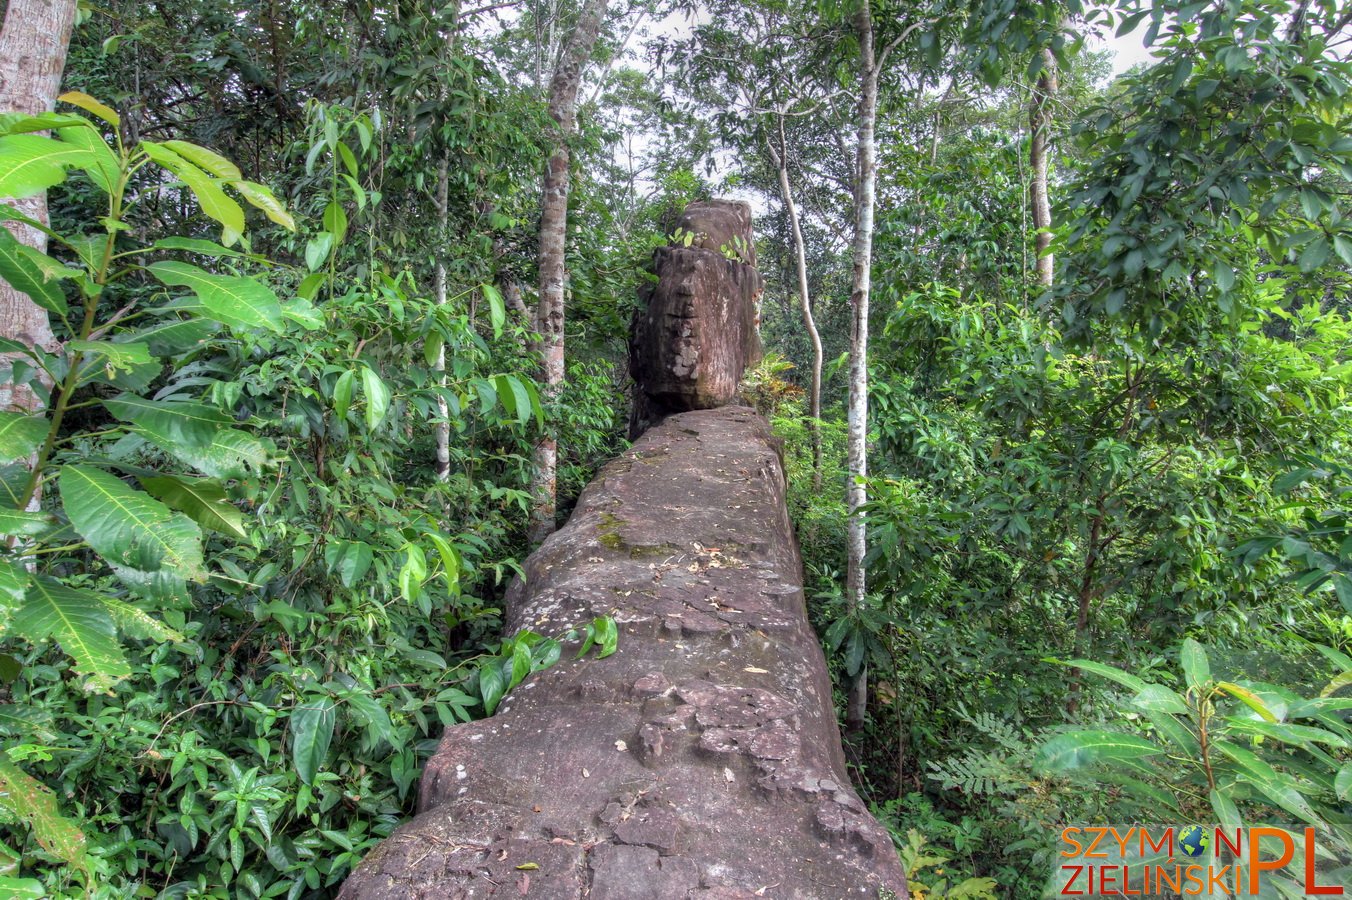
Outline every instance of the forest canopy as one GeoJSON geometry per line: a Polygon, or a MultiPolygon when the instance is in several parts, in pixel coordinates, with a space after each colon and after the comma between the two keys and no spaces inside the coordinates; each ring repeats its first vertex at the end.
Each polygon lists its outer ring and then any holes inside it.
{"type": "Polygon", "coordinates": [[[504,593],[528,554],[560,524],[600,466],[628,446],[628,327],[655,248],[686,239],[675,226],[689,201],[732,196],[755,210],[764,356],[742,389],[783,440],[790,505],[855,784],[894,837],[915,897],[1038,897],[1063,823],[1164,821],[1307,824],[1352,862],[1352,525],[1350,515],[1352,219],[1352,8],[1335,0],[934,0],[506,0],[500,3],[9,0],[0,37],[0,764],[0,896],[325,898],[414,809],[419,773],[445,727],[492,715],[507,692],[576,647],[605,657],[626,639],[605,615],[563,634],[502,633],[504,593]],[[1144,62],[1115,66],[1108,40],[1144,47],[1144,62]]]}

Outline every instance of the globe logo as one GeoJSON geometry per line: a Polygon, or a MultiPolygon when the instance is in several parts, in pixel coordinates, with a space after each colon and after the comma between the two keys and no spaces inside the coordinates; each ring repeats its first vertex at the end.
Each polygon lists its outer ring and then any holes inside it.
{"type": "Polygon", "coordinates": [[[1190,858],[1198,858],[1209,849],[1211,842],[1211,835],[1201,825],[1192,825],[1181,830],[1178,839],[1178,845],[1184,854],[1190,858]]]}

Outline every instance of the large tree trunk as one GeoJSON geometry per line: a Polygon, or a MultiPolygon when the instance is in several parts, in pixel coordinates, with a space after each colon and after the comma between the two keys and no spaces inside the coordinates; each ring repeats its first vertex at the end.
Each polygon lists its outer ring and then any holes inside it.
{"type": "Polygon", "coordinates": [[[1050,50],[1043,50],[1043,65],[1032,93],[1029,108],[1030,131],[1031,203],[1037,253],[1036,269],[1039,283],[1047,287],[1052,286],[1054,279],[1054,257],[1049,251],[1052,238],[1050,230],[1052,226],[1048,184],[1049,137],[1053,115],[1052,107],[1058,88],[1056,61],[1050,50]]]}
{"type": "Polygon", "coordinates": [[[806,260],[806,250],[797,209],[788,174],[787,161],[787,144],[782,116],[779,121],[780,148],[778,152],[767,138],[766,143],[778,174],[781,197],[789,224],[793,246],[801,312],[813,349],[811,392],[809,398],[809,424],[813,453],[814,489],[820,490],[822,473],[822,443],[820,419],[821,386],[823,366],[823,346],[811,307],[806,260]]]}
{"type": "MultiPolygon", "coordinates": [[[[607,0],[587,0],[576,26],[562,50],[550,86],[548,112],[555,123],[554,146],[544,176],[539,246],[539,294],[536,323],[542,360],[542,387],[546,400],[556,399],[564,379],[565,259],[568,202],[570,187],[570,140],[576,129],[576,102],[583,69],[591,55],[607,6],[607,0]]],[[[535,545],[555,530],[556,498],[557,436],[551,423],[535,445],[532,487],[533,505],[529,537],[535,545]]]]}
{"type": "MultiPolygon", "coordinates": [[[[861,509],[868,499],[863,480],[867,474],[868,378],[867,354],[876,173],[875,136],[878,78],[874,47],[874,33],[868,0],[863,0],[855,21],[860,48],[860,92],[858,110],[852,293],[852,308],[847,437],[847,603],[851,612],[863,604],[867,586],[864,562],[866,549],[865,520],[861,509]]],[[[862,728],[866,714],[868,673],[866,664],[857,675],[848,700],[846,724],[851,732],[862,728]]]]}
{"type": "MultiPolygon", "coordinates": [[[[0,112],[16,112],[32,115],[52,110],[58,93],[77,5],[75,0],[10,0],[0,35],[0,112]]],[[[54,349],[55,340],[45,311],[0,279],[0,336],[49,350],[54,349]]],[[[0,384],[0,410],[39,410],[42,400],[29,388],[0,384]]],[[[45,194],[22,199],[0,199],[31,218],[44,223],[48,221],[45,194]]],[[[21,223],[4,222],[20,241],[45,253],[46,235],[21,223]]]]}

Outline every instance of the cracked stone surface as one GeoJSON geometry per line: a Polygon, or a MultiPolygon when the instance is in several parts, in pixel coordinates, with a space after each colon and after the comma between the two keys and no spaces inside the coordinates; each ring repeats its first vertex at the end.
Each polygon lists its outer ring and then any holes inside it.
{"type": "Polygon", "coordinates": [[[608,465],[584,492],[570,522],[528,559],[525,580],[508,595],[509,628],[554,633],[610,613],[620,626],[619,652],[606,659],[567,660],[523,682],[492,719],[449,728],[422,777],[419,814],[373,851],[343,887],[342,898],[594,898],[598,900],[877,897],[882,886],[905,898],[904,876],[890,840],[850,786],[834,717],[824,657],[807,619],[798,552],[786,511],[782,468],[767,423],[750,409],[732,406],[672,415],[608,465]]]}

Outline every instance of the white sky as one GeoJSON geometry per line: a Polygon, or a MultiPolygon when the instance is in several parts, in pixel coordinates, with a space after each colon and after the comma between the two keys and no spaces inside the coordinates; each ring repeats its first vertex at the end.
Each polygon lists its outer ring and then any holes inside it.
{"type": "Polygon", "coordinates": [[[1135,65],[1150,60],[1149,50],[1143,44],[1146,26],[1143,22],[1132,32],[1121,37],[1114,37],[1102,42],[1096,42],[1096,46],[1105,47],[1114,53],[1112,74],[1118,75],[1135,65]]]}

